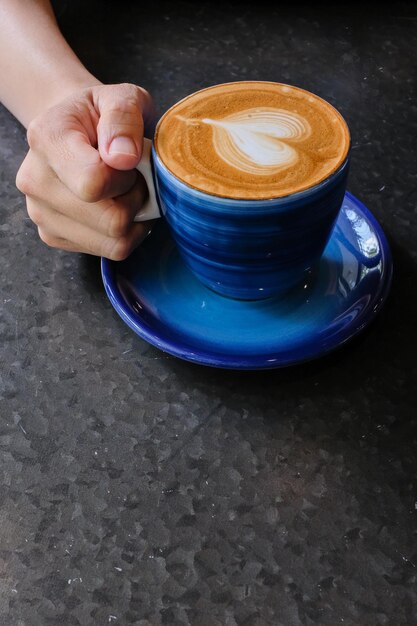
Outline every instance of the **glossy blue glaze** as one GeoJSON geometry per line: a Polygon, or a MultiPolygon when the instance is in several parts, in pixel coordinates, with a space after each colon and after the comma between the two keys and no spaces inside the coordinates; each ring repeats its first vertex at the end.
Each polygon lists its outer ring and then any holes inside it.
{"type": "Polygon", "coordinates": [[[285,292],[302,282],[307,274],[317,263],[325,247],[333,227],[344,196],[349,165],[349,159],[329,178],[312,188],[286,197],[256,201],[231,199],[210,195],[194,189],[178,180],[167,170],[153,149],[153,165],[157,191],[162,211],[170,226],[174,238],[186,264],[204,284],[219,293],[234,298],[251,300],[265,298],[285,292]]]}
{"type": "Polygon", "coordinates": [[[139,336],[168,353],[187,360],[211,366],[238,369],[262,369],[280,367],[319,357],[343,344],[368,325],[380,309],[388,294],[392,275],[391,255],[384,233],[372,214],[351,194],[347,193],[335,227],[316,272],[310,274],[307,281],[284,296],[248,302],[223,297],[206,288],[190,271],[179,254],[162,220],[144,244],[125,261],[117,263],[102,259],[102,273],[106,292],[112,304],[121,317],[139,336]]]}

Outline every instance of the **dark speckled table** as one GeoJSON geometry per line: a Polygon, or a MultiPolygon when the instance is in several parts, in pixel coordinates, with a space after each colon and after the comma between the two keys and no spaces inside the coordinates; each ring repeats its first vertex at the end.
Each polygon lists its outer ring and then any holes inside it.
{"type": "Polygon", "coordinates": [[[120,320],[104,294],[97,259],[46,249],[26,214],[24,199],[14,186],[15,174],[26,152],[25,132],[6,110],[0,109],[0,367],[0,626],[161,625],[226,626],[408,626],[417,624],[417,435],[417,301],[417,169],[417,9],[414,3],[396,3],[373,10],[364,3],[325,10],[320,3],[270,7],[265,3],[149,2],[79,2],[56,2],[62,29],[85,63],[105,82],[133,81],[153,92],[159,114],[181,97],[206,85],[237,79],[276,80],[306,87],[334,103],[346,117],[353,135],[353,158],[349,189],[367,205],[383,225],[394,253],[395,275],[391,296],[381,314],[363,335],[330,356],[309,364],[268,372],[229,372],[193,365],[170,357],[143,342],[120,320]]]}

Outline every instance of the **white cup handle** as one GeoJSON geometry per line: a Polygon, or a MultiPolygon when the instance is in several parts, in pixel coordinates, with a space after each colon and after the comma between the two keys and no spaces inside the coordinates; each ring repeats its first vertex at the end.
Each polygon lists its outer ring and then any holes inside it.
{"type": "Polygon", "coordinates": [[[152,141],[144,137],[143,142],[143,151],[141,159],[136,169],[144,176],[148,190],[148,198],[137,214],[134,219],[135,222],[141,222],[161,217],[161,214],[156,196],[156,192],[153,177],[151,162],[151,155],[152,141]]]}

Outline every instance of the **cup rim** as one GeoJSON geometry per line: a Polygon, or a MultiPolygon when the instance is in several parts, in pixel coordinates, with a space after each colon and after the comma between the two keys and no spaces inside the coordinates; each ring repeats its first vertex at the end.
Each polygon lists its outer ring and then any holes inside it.
{"type": "MultiPolygon", "coordinates": [[[[164,171],[164,174],[173,180],[175,185],[181,188],[185,188],[186,192],[210,203],[222,202],[223,204],[245,206],[265,206],[269,204],[279,204],[292,203],[309,197],[310,195],[320,191],[320,189],[328,185],[341,174],[342,170],[349,166],[350,161],[351,149],[347,154],[345,159],[338,168],[327,177],[314,185],[302,190],[282,196],[276,196],[258,199],[240,198],[234,198],[197,189],[175,176],[167,167],[163,162],[157,153],[154,145],[152,142],[152,160],[158,163],[158,167],[164,171]]],[[[156,169],[154,164],[153,169],[156,175],[156,169]]]]}
{"type": "Polygon", "coordinates": [[[165,111],[157,122],[152,141],[152,150],[153,156],[157,158],[159,163],[164,169],[175,181],[196,193],[206,197],[218,198],[222,200],[229,201],[255,203],[262,203],[270,201],[289,200],[295,197],[299,198],[301,194],[313,192],[322,185],[328,183],[331,178],[337,175],[344,166],[349,162],[352,148],[352,140],[349,127],[344,117],[336,107],[320,96],[304,88],[289,84],[275,81],[257,80],[240,80],[215,84],[200,89],[182,98],[176,102],[165,111]],[[197,94],[214,89],[218,87],[237,84],[262,84],[277,85],[291,88],[313,96],[322,101],[336,112],[344,124],[347,132],[347,147],[345,156],[343,160],[336,169],[331,172],[323,179],[311,186],[283,195],[274,195],[262,198],[237,198],[199,189],[177,177],[167,166],[163,161],[156,149],[157,136],[161,125],[165,117],[177,106],[197,94]]]}

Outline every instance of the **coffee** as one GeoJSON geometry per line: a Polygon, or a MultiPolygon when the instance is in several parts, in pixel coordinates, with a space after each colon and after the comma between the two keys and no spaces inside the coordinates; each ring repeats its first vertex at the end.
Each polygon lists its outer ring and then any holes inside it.
{"type": "Polygon", "coordinates": [[[337,110],[319,97],[302,89],[278,83],[248,81],[219,85],[202,90],[187,97],[172,107],[159,121],[155,138],[156,152],[163,163],[177,178],[194,188],[209,194],[236,199],[260,199],[277,198],[310,188],[327,178],[340,167],[348,155],[350,139],[347,125],[337,110]]]}

